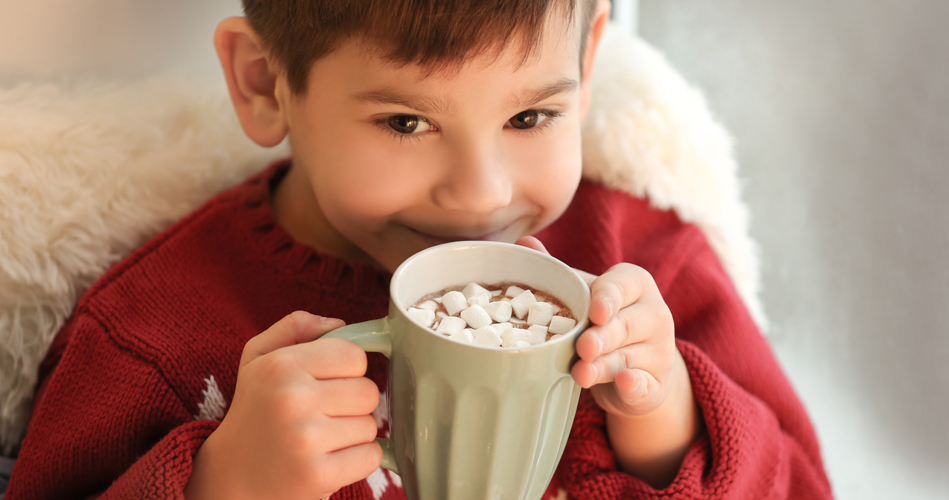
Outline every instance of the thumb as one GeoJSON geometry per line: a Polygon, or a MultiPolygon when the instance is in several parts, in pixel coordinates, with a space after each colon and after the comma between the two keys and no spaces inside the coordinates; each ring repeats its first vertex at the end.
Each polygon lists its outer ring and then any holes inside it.
{"type": "Polygon", "coordinates": [[[281,348],[312,341],[326,333],[345,324],[342,320],[317,316],[304,311],[296,311],[283,318],[266,330],[248,341],[245,346],[241,357],[240,368],[257,358],[281,348]]]}
{"type": "MultiPolygon", "coordinates": [[[[535,237],[531,236],[525,236],[518,239],[515,243],[516,244],[530,248],[541,252],[550,255],[543,243],[535,237]]],[[[597,276],[578,269],[573,270],[590,286],[597,276]]]]}
{"type": "Polygon", "coordinates": [[[549,253],[541,241],[535,237],[531,236],[523,236],[516,241],[515,244],[527,247],[549,255],[549,253]]]}

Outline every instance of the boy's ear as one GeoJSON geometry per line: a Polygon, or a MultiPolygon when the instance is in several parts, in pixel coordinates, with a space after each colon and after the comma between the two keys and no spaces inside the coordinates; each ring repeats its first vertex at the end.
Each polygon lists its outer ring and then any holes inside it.
{"type": "Polygon", "coordinates": [[[588,34],[588,38],[583,57],[583,74],[581,75],[580,106],[581,118],[585,118],[590,108],[591,96],[591,87],[593,66],[596,52],[604,31],[609,20],[611,9],[611,4],[609,0],[599,0],[597,4],[591,27],[588,34]]]}
{"type": "Polygon", "coordinates": [[[266,51],[256,33],[244,17],[232,17],[221,22],[215,31],[214,44],[225,74],[230,96],[244,131],[254,141],[264,147],[276,146],[283,140],[288,131],[285,118],[284,102],[280,97],[281,74],[270,60],[266,51]]]}

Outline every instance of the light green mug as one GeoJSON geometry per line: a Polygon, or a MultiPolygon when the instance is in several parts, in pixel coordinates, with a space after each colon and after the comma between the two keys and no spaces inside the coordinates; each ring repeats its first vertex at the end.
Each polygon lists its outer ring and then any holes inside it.
{"type": "Polygon", "coordinates": [[[382,466],[400,475],[408,500],[480,500],[489,499],[534,500],[542,497],[561,458],[576,411],[580,388],[568,373],[575,358],[575,339],[587,327],[590,296],[588,285],[569,266],[541,252],[513,244],[477,241],[452,243],[431,247],[408,258],[395,272],[391,280],[389,314],[385,318],[342,327],[325,336],[350,340],[369,352],[381,352],[389,358],[388,395],[390,438],[378,440],[385,451],[382,466]],[[576,327],[560,338],[523,349],[491,348],[455,342],[409,319],[405,311],[423,296],[470,282],[486,283],[519,282],[554,295],[567,305],[579,321],[576,327]]]}

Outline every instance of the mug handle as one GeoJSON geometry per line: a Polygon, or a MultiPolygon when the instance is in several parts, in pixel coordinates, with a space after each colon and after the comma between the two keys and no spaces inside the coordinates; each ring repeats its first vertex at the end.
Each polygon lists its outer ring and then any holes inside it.
{"type": "MultiPolygon", "coordinates": [[[[391,359],[392,347],[391,332],[388,317],[349,325],[338,328],[322,336],[321,338],[337,338],[350,341],[368,352],[378,352],[391,359]]],[[[383,456],[380,466],[397,474],[399,473],[392,446],[391,439],[385,438],[375,438],[382,448],[383,456]]]]}

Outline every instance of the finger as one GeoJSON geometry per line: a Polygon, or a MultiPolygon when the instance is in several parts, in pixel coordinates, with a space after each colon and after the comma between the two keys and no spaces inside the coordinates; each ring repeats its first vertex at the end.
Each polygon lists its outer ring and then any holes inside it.
{"type": "Polygon", "coordinates": [[[245,345],[240,363],[240,367],[262,356],[281,348],[312,341],[326,333],[345,324],[342,320],[329,318],[313,315],[304,311],[295,311],[280,320],[265,331],[249,340],[245,345]]]}
{"type": "Polygon", "coordinates": [[[515,244],[527,247],[536,250],[545,254],[550,255],[546,248],[540,240],[535,237],[531,236],[525,236],[518,239],[515,244]]]}
{"type": "Polygon", "coordinates": [[[354,343],[342,339],[332,338],[325,338],[285,348],[278,351],[282,356],[290,359],[282,362],[295,362],[314,378],[320,380],[362,377],[366,374],[367,366],[367,357],[365,351],[354,343]]]}
{"type": "Polygon", "coordinates": [[[331,453],[355,446],[373,442],[378,433],[378,427],[374,418],[368,414],[363,416],[341,417],[329,418],[321,421],[319,426],[313,426],[309,431],[309,435],[304,438],[316,443],[314,451],[320,453],[331,453]]]}
{"type": "Polygon", "coordinates": [[[627,369],[619,372],[616,376],[613,385],[618,402],[630,410],[650,410],[657,406],[662,400],[662,388],[660,382],[649,372],[639,369],[627,369]]]}
{"type": "Polygon", "coordinates": [[[344,378],[325,380],[320,380],[315,386],[314,397],[317,401],[319,411],[323,414],[332,417],[354,416],[367,415],[374,411],[378,405],[380,396],[378,386],[370,379],[363,377],[357,378],[344,378]]]}
{"type": "Polygon", "coordinates": [[[366,478],[380,467],[382,456],[382,448],[376,441],[346,448],[321,456],[318,463],[319,478],[314,478],[322,484],[334,485],[331,491],[335,490],[366,478]]]}
{"type": "Polygon", "coordinates": [[[650,343],[636,343],[605,354],[591,361],[579,360],[575,363],[575,369],[578,364],[584,370],[580,374],[581,380],[591,386],[593,385],[613,382],[620,371],[632,368],[642,369],[663,377],[668,370],[655,360],[666,359],[661,349],[650,343]]]}
{"type": "Polygon", "coordinates": [[[614,266],[605,273],[594,280],[591,286],[591,303],[589,316],[591,321],[597,325],[604,325],[620,310],[632,304],[640,299],[648,289],[652,289],[656,287],[651,275],[642,268],[626,263],[622,263],[614,266]]]}
{"type": "Polygon", "coordinates": [[[612,352],[622,347],[656,338],[661,338],[674,335],[674,327],[671,314],[664,302],[656,304],[649,300],[645,300],[628,306],[623,309],[604,325],[589,328],[579,337],[576,346],[578,355],[583,359],[590,361],[601,355],[612,352]]]}

